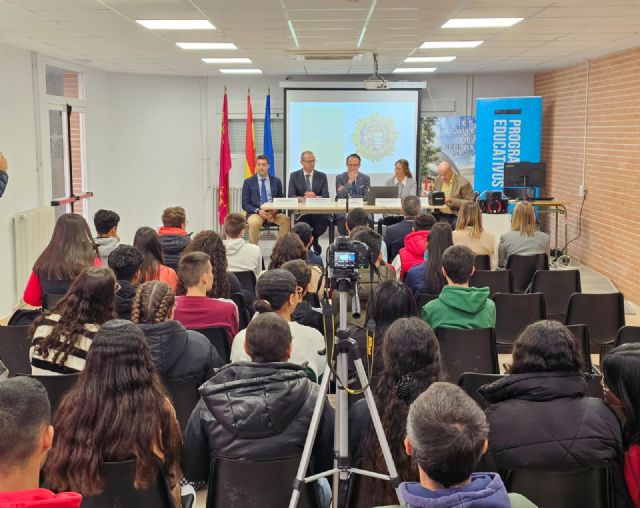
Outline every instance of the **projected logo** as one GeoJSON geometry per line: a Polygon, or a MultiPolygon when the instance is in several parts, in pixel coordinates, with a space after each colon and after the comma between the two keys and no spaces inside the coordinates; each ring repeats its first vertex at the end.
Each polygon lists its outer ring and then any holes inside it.
{"type": "Polygon", "coordinates": [[[367,117],[357,120],[354,132],[351,137],[357,152],[364,158],[376,162],[394,153],[396,141],[398,140],[399,134],[391,117],[385,117],[381,116],[377,113],[373,113],[367,117]]]}

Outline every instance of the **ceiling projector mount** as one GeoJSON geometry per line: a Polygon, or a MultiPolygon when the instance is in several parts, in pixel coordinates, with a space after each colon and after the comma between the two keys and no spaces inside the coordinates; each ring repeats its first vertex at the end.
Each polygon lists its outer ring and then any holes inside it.
{"type": "Polygon", "coordinates": [[[391,83],[378,73],[378,57],[377,53],[372,53],[373,58],[374,70],[374,74],[368,78],[364,80],[363,84],[365,89],[372,90],[382,90],[391,88],[391,83]]]}

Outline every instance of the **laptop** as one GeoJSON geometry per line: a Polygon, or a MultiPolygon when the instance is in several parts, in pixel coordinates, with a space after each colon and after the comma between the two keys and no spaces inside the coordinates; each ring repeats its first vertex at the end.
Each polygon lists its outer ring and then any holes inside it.
{"type": "Polygon", "coordinates": [[[370,186],[368,195],[367,204],[370,205],[375,205],[376,198],[398,198],[398,190],[397,186],[370,186]]]}

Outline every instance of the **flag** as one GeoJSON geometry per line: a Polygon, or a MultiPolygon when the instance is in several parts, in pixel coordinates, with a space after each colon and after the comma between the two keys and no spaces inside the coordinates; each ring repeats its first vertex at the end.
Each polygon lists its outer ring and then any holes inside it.
{"type": "Polygon", "coordinates": [[[220,152],[219,188],[218,211],[219,224],[223,224],[229,209],[229,174],[231,167],[231,161],[228,128],[228,106],[226,88],[225,89],[223,104],[223,114],[221,131],[220,152]]]}
{"type": "Polygon", "coordinates": [[[271,129],[270,114],[270,92],[268,92],[266,99],[266,103],[264,125],[264,133],[263,154],[267,156],[269,160],[270,164],[269,174],[272,176],[275,176],[275,164],[273,146],[271,129]]]}
{"type": "Polygon", "coordinates": [[[245,138],[245,178],[249,178],[255,174],[255,154],[254,135],[252,113],[250,93],[249,91],[247,102],[247,118],[245,138]]]}

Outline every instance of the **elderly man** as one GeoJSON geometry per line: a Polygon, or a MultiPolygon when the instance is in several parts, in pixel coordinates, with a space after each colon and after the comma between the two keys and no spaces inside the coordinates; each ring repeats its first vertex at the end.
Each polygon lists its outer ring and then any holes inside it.
{"type": "Polygon", "coordinates": [[[434,190],[444,192],[446,206],[434,215],[438,221],[447,221],[454,230],[457,220],[457,215],[459,210],[466,201],[473,201],[475,196],[473,189],[468,180],[461,175],[453,171],[451,165],[447,162],[441,162],[438,166],[438,175],[435,180],[434,186],[434,190]]]}

